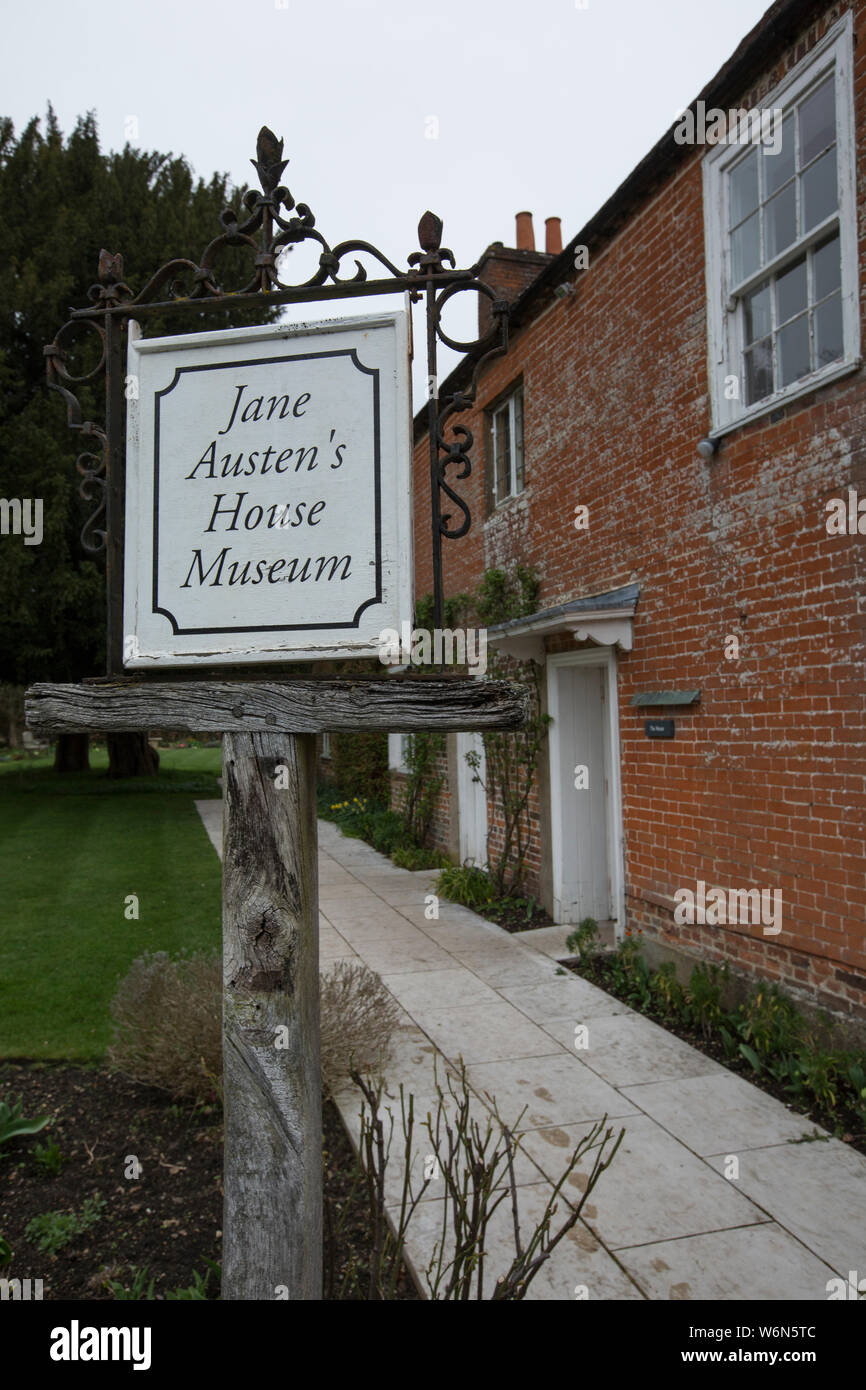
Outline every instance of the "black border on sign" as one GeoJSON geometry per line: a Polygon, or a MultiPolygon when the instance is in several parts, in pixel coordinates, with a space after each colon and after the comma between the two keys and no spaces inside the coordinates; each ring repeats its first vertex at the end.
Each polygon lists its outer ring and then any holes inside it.
{"type": "Polygon", "coordinates": [[[165,616],[171,624],[174,635],[197,635],[229,633],[285,632],[307,630],[325,630],[358,628],[361,615],[369,606],[382,602],[381,543],[381,451],[380,368],[367,367],[359,361],[356,348],[350,348],[238,360],[229,362],[207,363],[178,367],[170,384],[154,394],[154,472],[152,613],[165,616]],[[343,622],[279,624],[248,626],[181,628],[174,615],[158,603],[159,481],[160,408],[162,398],[172,391],[184,373],[239,368],[285,362],[305,361],[333,357],[348,357],[359,371],[373,377],[374,487],[375,523],[375,594],[360,605],[351,620],[343,622]]]}

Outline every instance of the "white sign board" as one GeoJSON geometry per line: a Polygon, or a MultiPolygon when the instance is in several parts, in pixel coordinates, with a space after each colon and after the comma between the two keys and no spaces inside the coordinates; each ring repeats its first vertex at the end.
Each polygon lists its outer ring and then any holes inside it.
{"type": "Polygon", "coordinates": [[[412,619],[411,440],[410,375],[407,312],[399,311],[323,323],[256,327],[148,340],[130,323],[127,393],[128,404],[124,611],[124,666],[135,668],[249,663],[376,655],[380,631],[412,619]]]}

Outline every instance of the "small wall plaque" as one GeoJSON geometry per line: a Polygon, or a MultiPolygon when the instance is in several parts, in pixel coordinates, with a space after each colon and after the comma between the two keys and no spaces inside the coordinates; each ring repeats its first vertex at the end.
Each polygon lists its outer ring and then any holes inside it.
{"type": "Polygon", "coordinates": [[[675,721],[672,719],[645,720],[645,733],[648,738],[675,738],[675,721]]]}

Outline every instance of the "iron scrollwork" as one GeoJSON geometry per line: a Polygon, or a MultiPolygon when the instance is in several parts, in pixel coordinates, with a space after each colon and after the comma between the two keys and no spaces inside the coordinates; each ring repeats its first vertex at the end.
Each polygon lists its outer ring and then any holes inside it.
{"type": "MultiPolygon", "coordinates": [[[[479,376],[487,362],[507,349],[507,305],[477,278],[478,266],[458,271],[453,253],[441,245],[443,220],[428,210],[417,225],[420,250],[409,254],[404,272],[370,242],[354,238],[331,246],[319,230],[308,204],[296,202],[281,180],[289,161],[283,158],[283,142],[264,126],[258,134],[254,164],[260,187],[244,194],[242,213],[228,207],[220,215],[221,232],[206,246],[198,261],[176,257],[159,268],[137,293],[125,282],[122,255],[101,251],[95,284],[88,290],[89,307],[76,310],[45,351],[48,386],[64,399],[69,427],[97,443],[98,449],[81,453],[75,463],[82,476],[80,496],[97,504],[82,530],[82,543],[89,552],[103,551],[113,526],[110,504],[107,519],[102,525],[111,488],[109,460],[123,456],[118,411],[107,407],[105,426],[84,419],[74,388],[104,376],[107,403],[116,397],[118,383],[112,381],[112,357],[106,350],[110,319],[122,321],[172,307],[199,309],[212,302],[247,305],[266,298],[269,304],[313,301],[359,294],[407,292],[413,303],[426,297],[428,381],[436,382],[436,343],[473,355],[475,363],[470,386],[440,401],[434,389],[428,401],[433,537],[434,610],[440,627],[443,613],[441,539],[465,537],[471,526],[470,508],[452,484],[470,476],[473,438],[469,428],[451,421],[474,404],[479,376]],[[471,344],[455,341],[442,330],[441,313],[452,296],[468,288],[492,300],[492,328],[471,344]],[[72,327],[83,324],[101,335],[101,360],[92,370],[77,376],[68,371],[66,340],[72,327]],[[252,274],[242,287],[226,291],[219,282],[216,264],[221,251],[226,247],[247,247],[253,259],[252,274]],[[319,247],[318,267],[311,277],[290,285],[277,270],[283,253],[307,241],[319,247]],[[387,275],[371,280],[359,254],[372,259],[387,275]],[[353,257],[355,273],[341,276],[342,262],[353,257]],[[460,514],[455,523],[453,510],[443,510],[442,501],[460,514]]],[[[122,669],[118,634],[109,637],[109,669],[122,669]]],[[[120,584],[119,573],[112,574],[110,584],[120,584]]]]}

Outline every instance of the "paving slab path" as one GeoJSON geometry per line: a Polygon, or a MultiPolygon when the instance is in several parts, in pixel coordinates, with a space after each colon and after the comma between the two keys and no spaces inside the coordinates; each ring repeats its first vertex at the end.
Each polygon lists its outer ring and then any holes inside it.
{"type": "MultiPolygon", "coordinates": [[[[829,1280],[866,1270],[866,1158],[602,990],[560,968],[550,953],[557,929],[513,935],[443,898],[434,920],[425,909],[435,873],[399,870],[365,843],[345,837],[332,823],[319,822],[320,953],[323,972],[339,960],[360,961],[379,974],[402,1011],[386,1070],[387,1094],[398,1102],[389,1198],[399,1203],[399,1084],[414,1094],[416,1116],[436,1108],[436,1081],[463,1058],[482,1125],[493,1101],[507,1125],[522,1115],[523,1151],[515,1166],[522,1234],[531,1231],[577,1143],[601,1117],[626,1134],[612,1166],[603,1174],[577,1226],[563,1240],[530,1286],[527,1298],[568,1300],[827,1300],[829,1280]],[[582,1026],[588,1046],[575,1049],[576,1029],[582,1026]]],[[[443,1225],[442,1180],[431,1182],[411,1222],[406,1253],[421,1285],[443,1225]]],[[[487,1240],[488,1286],[509,1266],[514,1252],[509,1201],[496,1211],[487,1240]]],[[[214,847],[221,853],[222,802],[196,802],[214,847]]],[[[336,1097],[343,1119],[357,1143],[361,1099],[353,1087],[336,1097]]],[[[419,1181],[431,1141],[422,1131],[416,1138],[413,1172],[419,1181]]],[[[560,1197],[579,1196],[581,1170],[560,1197]]]]}

